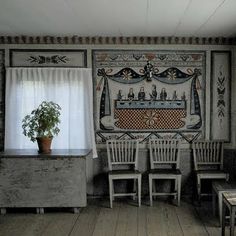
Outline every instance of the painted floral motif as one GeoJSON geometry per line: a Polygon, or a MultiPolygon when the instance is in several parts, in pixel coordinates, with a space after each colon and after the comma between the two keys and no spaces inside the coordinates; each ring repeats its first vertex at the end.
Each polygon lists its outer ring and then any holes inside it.
{"type": "Polygon", "coordinates": [[[180,57],[183,61],[187,61],[188,60],[190,56],[188,55],[181,55],[180,57]]]}
{"type": "Polygon", "coordinates": [[[148,53],[144,55],[146,56],[146,58],[150,61],[154,59],[156,56],[154,53],[148,53]]]}
{"type": "Polygon", "coordinates": [[[133,57],[136,59],[134,60],[138,60],[142,58],[142,54],[135,53],[134,55],[133,53],[133,57]]]}
{"type": "Polygon", "coordinates": [[[102,53],[98,55],[97,58],[98,61],[105,61],[108,56],[106,53],[102,53]]]}
{"type": "Polygon", "coordinates": [[[110,59],[114,61],[115,60],[117,59],[119,55],[117,54],[111,54],[109,57],[110,59]]]}
{"type": "Polygon", "coordinates": [[[148,111],[144,114],[143,118],[143,122],[144,121],[146,125],[152,126],[156,124],[158,122],[159,118],[157,112],[152,111],[148,111]]]}
{"type": "Polygon", "coordinates": [[[192,54],[191,56],[195,61],[203,59],[201,58],[203,57],[199,54],[192,54]]]}
{"type": "Polygon", "coordinates": [[[168,70],[167,78],[170,80],[175,80],[176,78],[176,71],[172,70],[170,70],[169,72],[168,70]]]}
{"type": "Polygon", "coordinates": [[[225,91],[225,75],[224,77],[222,71],[220,71],[220,74],[218,78],[217,85],[217,89],[218,99],[217,103],[218,111],[218,117],[224,117],[225,115],[225,104],[226,106],[224,97],[225,91]]]}
{"type": "Polygon", "coordinates": [[[53,63],[51,64],[67,63],[69,60],[69,58],[65,56],[56,55],[50,56],[44,56],[40,55],[38,56],[30,56],[27,60],[31,63],[42,64],[46,64],[53,63]]]}
{"type": "Polygon", "coordinates": [[[122,58],[124,61],[128,61],[129,59],[129,55],[124,54],[123,56],[122,54],[122,58]]]}
{"type": "Polygon", "coordinates": [[[123,73],[123,79],[126,80],[131,80],[132,79],[132,75],[131,71],[127,70],[124,70],[123,73]]]}
{"type": "Polygon", "coordinates": [[[161,54],[156,57],[158,58],[162,61],[166,59],[167,59],[167,55],[163,54],[161,54]]]}

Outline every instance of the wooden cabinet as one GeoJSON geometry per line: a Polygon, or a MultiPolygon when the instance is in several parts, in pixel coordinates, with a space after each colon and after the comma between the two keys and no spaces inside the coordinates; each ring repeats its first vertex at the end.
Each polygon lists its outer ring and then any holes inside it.
{"type": "Polygon", "coordinates": [[[38,208],[53,207],[71,207],[75,209],[78,207],[85,207],[87,203],[86,192],[86,156],[90,154],[90,150],[53,150],[51,154],[38,155],[37,150],[7,150],[0,154],[0,208],[2,208],[2,213],[4,213],[4,208],[13,207],[34,207],[38,208]]]}

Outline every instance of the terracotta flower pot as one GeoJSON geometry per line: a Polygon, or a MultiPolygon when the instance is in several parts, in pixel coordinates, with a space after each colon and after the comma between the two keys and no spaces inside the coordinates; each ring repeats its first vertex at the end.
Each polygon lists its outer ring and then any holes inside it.
{"type": "Polygon", "coordinates": [[[39,151],[38,152],[42,154],[47,154],[51,153],[51,147],[52,137],[38,137],[37,139],[36,137],[39,149],[39,151]]]}

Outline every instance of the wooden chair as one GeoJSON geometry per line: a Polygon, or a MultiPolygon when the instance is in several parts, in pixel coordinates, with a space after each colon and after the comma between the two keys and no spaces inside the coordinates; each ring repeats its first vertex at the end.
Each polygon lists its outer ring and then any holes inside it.
{"type": "Polygon", "coordinates": [[[139,142],[136,140],[108,140],[106,143],[107,145],[108,165],[109,171],[108,175],[109,179],[109,185],[110,205],[112,209],[112,204],[115,196],[133,196],[133,199],[138,194],[138,205],[141,206],[141,174],[138,170],[138,160],[139,142]],[[133,179],[134,181],[135,192],[129,193],[114,193],[114,185],[113,180],[117,180],[120,179],[133,179]],[[125,169],[123,168],[128,166],[133,168],[125,169]],[[138,186],[136,189],[136,181],[138,181],[138,186]]]}
{"type": "Polygon", "coordinates": [[[180,206],[181,183],[181,173],[179,169],[180,159],[180,147],[179,149],[180,141],[177,139],[150,139],[149,143],[150,155],[150,165],[151,169],[149,173],[149,186],[150,204],[151,207],[153,203],[153,196],[164,195],[173,195],[177,201],[177,205],[180,206]],[[154,186],[153,182],[158,179],[172,179],[175,181],[175,185],[174,192],[168,192],[170,193],[164,192],[164,193],[153,191],[154,186]]]}
{"type": "Polygon", "coordinates": [[[201,198],[201,196],[208,195],[212,195],[210,194],[202,193],[201,190],[201,180],[206,179],[223,179],[227,181],[228,181],[229,177],[229,174],[223,171],[223,154],[224,150],[223,143],[222,141],[205,140],[203,141],[195,141],[192,145],[193,149],[194,165],[194,169],[196,174],[197,182],[197,191],[198,201],[200,204],[201,198]]]}

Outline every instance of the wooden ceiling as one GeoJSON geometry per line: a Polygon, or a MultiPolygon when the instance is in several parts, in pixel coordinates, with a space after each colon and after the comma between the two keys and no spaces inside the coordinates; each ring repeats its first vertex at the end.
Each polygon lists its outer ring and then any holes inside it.
{"type": "Polygon", "coordinates": [[[161,36],[184,37],[236,37],[236,0],[1,0],[0,5],[0,36],[16,36],[20,35],[37,36],[49,35],[52,36],[71,36],[75,35],[84,36],[113,36],[117,37],[138,36],[161,36]]]}

